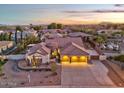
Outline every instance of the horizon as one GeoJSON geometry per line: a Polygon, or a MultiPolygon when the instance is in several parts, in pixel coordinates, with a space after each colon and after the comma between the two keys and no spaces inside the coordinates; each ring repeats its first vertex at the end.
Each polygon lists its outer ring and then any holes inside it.
{"type": "Polygon", "coordinates": [[[120,23],[124,23],[124,5],[122,4],[52,4],[54,5],[46,4],[19,4],[15,5],[13,4],[9,5],[5,4],[1,4],[0,7],[3,10],[0,10],[0,20],[1,20],[0,24],[11,25],[19,25],[36,24],[34,25],[40,24],[47,25],[47,24],[55,22],[56,23],[61,23],[67,25],[74,25],[79,24],[77,25],[86,24],[98,24],[104,22],[117,23],[122,24],[120,23]]]}

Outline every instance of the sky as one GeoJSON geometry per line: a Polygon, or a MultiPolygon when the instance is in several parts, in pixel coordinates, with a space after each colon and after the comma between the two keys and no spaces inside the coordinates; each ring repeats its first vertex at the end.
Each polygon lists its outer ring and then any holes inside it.
{"type": "Polygon", "coordinates": [[[22,24],[48,24],[53,22],[65,24],[94,24],[104,22],[120,23],[124,23],[124,5],[122,4],[9,4],[0,4],[0,24],[7,24],[11,25],[22,24]]]}

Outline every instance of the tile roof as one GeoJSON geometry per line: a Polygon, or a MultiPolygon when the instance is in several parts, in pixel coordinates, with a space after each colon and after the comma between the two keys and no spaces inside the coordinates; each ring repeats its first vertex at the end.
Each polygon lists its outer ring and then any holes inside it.
{"type": "Polygon", "coordinates": [[[67,37],[63,38],[58,38],[50,39],[46,39],[46,44],[48,44],[52,43],[60,48],[64,48],[66,46],[70,43],[73,42],[83,47],[83,43],[80,37],[74,37],[76,38],[72,37],[74,38],[70,37],[67,37]]]}
{"type": "Polygon", "coordinates": [[[89,55],[88,51],[86,49],[79,45],[73,42],[70,43],[70,44],[65,47],[67,48],[64,48],[61,52],[62,55],[89,55]]]}
{"type": "Polygon", "coordinates": [[[73,32],[68,34],[70,35],[68,36],[73,37],[79,37],[80,36],[81,37],[90,36],[92,35],[81,32],[73,32]]]}
{"type": "Polygon", "coordinates": [[[27,54],[30,55],[36,53],[38,53],[42,55],[46,55],[50,53],[50,49],[46,47],[46,46],[41,43],[35,45],[29,49],[27,54]]]}
{"type": "Polygon", "coordinates": [[[84,49],[83,43],[80,37],[74,37],[76,38],[72,37],[74,38],[70,37],[65,37],[67,38],[60,38],[50,39],[46,40],[46,45],[56,47],[54,46],[58,47],[57,46],[61,49],[61,54],[64,55],[89,55],[89,54],[85,48],[84,49]]]}

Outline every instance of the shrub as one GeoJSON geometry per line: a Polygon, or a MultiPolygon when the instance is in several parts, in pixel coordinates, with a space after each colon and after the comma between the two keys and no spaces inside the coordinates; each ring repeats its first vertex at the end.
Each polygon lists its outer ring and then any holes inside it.
{"type": "Polygon", "coordinates": [[[115,55],[114,60],[122,62],[124,62],[124,55],[118,55],[120,56],[116,56],[115,55]]]}
{"type": "Polygon", "coordinates": [[[57,74],[56,73],[57,66],[55,62],[54,61],[51,65],[51,70],[53,74],[57,74]]]}

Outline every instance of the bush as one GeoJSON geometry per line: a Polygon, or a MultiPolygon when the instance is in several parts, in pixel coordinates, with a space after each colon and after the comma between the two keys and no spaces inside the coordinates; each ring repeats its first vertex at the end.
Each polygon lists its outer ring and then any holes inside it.
{"type": "Polygon", "coordinates": [[[124,55],[118,55],[120,56],[115,56],[114,59],[116,61],[124,62],[124,55]]]}
{"type": "Polygon", "coordinates": [[[111,60],[114,58],[111,56],[106,59],[111,60]]]}
{"type": "Polygon", "coordinates": [[[51,70],[53,74],[58,74],[56,72],[57,66],[55,62],[54,61],[51,65],[51,70]]]}

